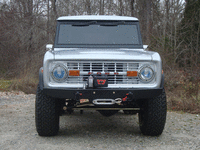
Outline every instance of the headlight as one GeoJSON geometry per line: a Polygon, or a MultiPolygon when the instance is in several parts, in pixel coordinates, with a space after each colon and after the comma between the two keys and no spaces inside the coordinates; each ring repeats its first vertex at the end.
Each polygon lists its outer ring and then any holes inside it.
{"type": "Polygon", "coordinates": [[[66,67],[61,64],[58,64],[53,68],[52,73],[52,77],[55,81],[59,82],[63,82],[65,79],[66,81],[66,79],[68,75],[68,73],[66,67]]]}
{"type": "Polygon", "coordinates": [[[154,73],[153,69],[149,66],[146,66],[142,67],[142,68],[139,72],[139,78],[144,82],[149,82],[153,79],[154,75],[154,73]]]}

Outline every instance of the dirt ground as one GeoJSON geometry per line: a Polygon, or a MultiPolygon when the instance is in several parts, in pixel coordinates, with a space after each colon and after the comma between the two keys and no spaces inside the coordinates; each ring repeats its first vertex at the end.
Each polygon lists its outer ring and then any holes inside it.
{"type": "Polygon", "coordinates": [[[36,150],[40,149],[49,150],[67,150],[83,150],[94,149],[103,150],[107,149],[114,150],[122,150],[143,149],[154,150],[167,149],[172,150],[181,149],[192,149],[196,150],[200,149],[200,115],[194,114],[172,112],[168,112],[166,125],[163,134],[158,137],[143,136],[140,132],[138,122],[138,115],[125,115],[122,111],[113,116],[109,117],[105,117],[95,111],[85,111],[81,115],[79,111],[75,111],[72,115],[68,114],[60,117],[60,130],[58,136],[48,137],[39,137],[35,128],[35,118],[34,114],[35,100],[35,95],[26,95],[22,93],[5,93],[0,92],[0,150],[10,150],[14,149],[25,150],[36,150]]]}

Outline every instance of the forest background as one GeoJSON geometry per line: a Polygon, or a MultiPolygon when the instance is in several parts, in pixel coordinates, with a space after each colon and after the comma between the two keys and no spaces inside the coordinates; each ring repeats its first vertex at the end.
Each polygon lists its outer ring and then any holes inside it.
{"type": "Polygon", "coordinates": [[[156,51],[161,55],[163,63],[163,68],[165,75],[165,86],[168,102],[168,109],[185,111],[193,113],[200,113],[200,0],[1,0],[0,3],[0,91],[11,90],[20,90],[26,93],[35,93],[38,82],[38,73],[43,61],[43,57],[46,51],[45,45],[54,42],[54,37],[56,26],[56,18],[60,16],[85,15],[108,15],[133,16],[139,18],[143,41],[143,44],[149,45],[149,50],[156,51]]]}

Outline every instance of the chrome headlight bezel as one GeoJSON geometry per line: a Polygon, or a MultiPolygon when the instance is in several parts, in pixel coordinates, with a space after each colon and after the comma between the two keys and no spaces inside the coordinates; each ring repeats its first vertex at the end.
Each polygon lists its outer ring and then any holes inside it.
{"type": "Polygon", "coordinates": [[[51,75],[52,79],[56,82],[60,82],[58,83],[66,81],[68,77],[68,69],[65,65],[61,64],[57,64],[52,68],[51,73],[51,75]],[[62,76],[59,80],[59,77],[56,77],[55,72],[56,74],[55,70],[56,72],[56,68],[57,70],[59,66],[61,70],[62,68],[61,74],[62,72],[62,76]]]}
{"type": "Polygon", "coordinates": [[[140,67],[138,74],[138,76],[141,82],[148,83],[152,81],[155,77],[155,70],[149,65],[144,65],[140,67]],[[147,71],[150,72],[147,74],[150,74],[150,77],[145,76],[144,73],[147,71]],[[144,70],[146,69],[146,71],[144,70]]]}

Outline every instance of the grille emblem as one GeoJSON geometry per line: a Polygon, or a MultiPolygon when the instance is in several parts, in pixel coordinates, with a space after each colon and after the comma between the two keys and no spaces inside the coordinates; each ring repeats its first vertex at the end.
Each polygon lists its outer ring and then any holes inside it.
{"type": "Polygon", "coordinates": [[[99,85],[104,85],[106,83],[106,79],[97,79],[98,86],[99,85]]]}

